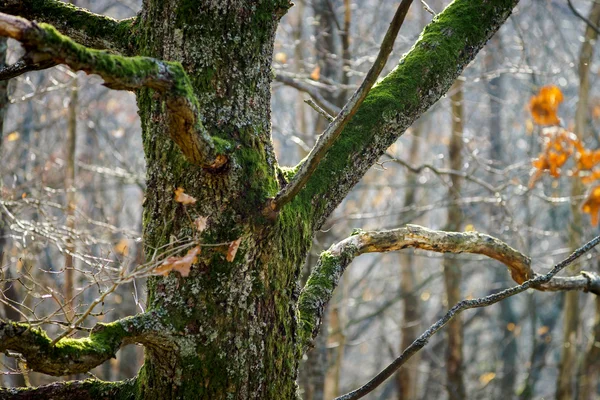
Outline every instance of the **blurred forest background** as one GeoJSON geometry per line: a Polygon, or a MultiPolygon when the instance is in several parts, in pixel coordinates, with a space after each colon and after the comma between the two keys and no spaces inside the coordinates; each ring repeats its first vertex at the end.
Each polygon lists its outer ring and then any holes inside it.
{"type": "MultiPolygon", "coordinates": [[[[305,280],[319,253],[359,228],[367,230],[388,229],[414,223],[434,229],[479,231],[498,237],[532,258],[535,271],[543,272],[599,231],[581,205],[587,200],[588,212],[600,206],[589,183],[569,175],[567,164],[558,178],[545,174],[532,183],[532,161],[544,150],[550,134],[533,118],[528,104],[543,86],[555,85],[564,99],[559,108],[560,126],[576,134],[588,149],[600,149],[600,59],[594,46],[600,20],[600,2],[589,0],[522,0],[514,13],[445,96],[400,138],[355,188],[316,237],[305,270],[305,280]]],[[[0,249],[1,258],[0,317],[42,325],[56,336],[89,310],[84,327],[91,327],[98,321],[108,322],[146,309],[143,278],[113,286],[112,276],[119,265],[136,266],[144,261],[140,239],[145,170],[139,120],[133,94],[109,90],[101,85],[101,79],[60,66],[47,71],[26,73],[0,88],[4,111],[1,146],[0,249]],[[106,292],[94,308],[89,305],[106,292]]],[[[482,399],[597,398],[600,363],[600,302],[593,295],[578,293],[545,293],[529,291],[492,307],[466,311],[438,335],[391,380],[369,396],[374,399],[482,399]]],[[[330,399],[354,389],[381,370],[453,304],[464,298],[483,296],[514,284],[503,264],[475,255],[443,255],[408,249],[398,253],[364,255],[352,264],[330,305],[316,345],[301,366],[299,386],[306,400],[330,399]]],[[[389,0],[297,0],[279,28],[273,62],[272,131],[280,163],[293,166],[304,158],[328,121],[304,101],[310,98],[330,114],[339,109],[361,81],[375,56],[398,2],[389,0]]],[[[423,28],[448,1],[427,0],[427,6],[415,1],[401,31],[388,65],[393,65],[416,39],[423,28]]],[[[117,381],[136,375],[142,361],[142,349],[130,346],[120,351],[116,358],[93,370],[94,377],[117,381]]],[[[30,373],[18,357],[0,356],[2,386],[39,385],[53,381],[46,375],[30,373]]],[[[71,3],[120,19],[134,16],[141,6],[139,0],[78,0],[71,3]]],[[[19,45],[9,40],[0,50],[10,65],[22,55],[19,45]]],[[[583,269],[599,272],[597,253],[593,253],[570,270],[571,274],[583,269]]],[[[76,334],[87,335],[83,327],[76,334]]]]}

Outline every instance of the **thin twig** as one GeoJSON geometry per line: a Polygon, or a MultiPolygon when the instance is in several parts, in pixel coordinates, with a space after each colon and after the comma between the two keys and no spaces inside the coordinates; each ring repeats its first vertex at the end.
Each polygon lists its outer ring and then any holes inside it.
{"type": "Polygon", "coordinates": [[[402,0],[384,38],[377,57],[362,83],[334,120],[321,135],[308,157],[290,183],[281,190],[271,202],[270,206],[272,210],[277,211],[285,204],[291,201],[304,186],[341,133],[348,122],[355,114],[377,79],[383,69],[392,50],[396,37],[413,0],[402,0]]]}
{"type": "Polygon", "coordinates": [[[329,114],[322,108],[311,99],[307,99],[303,101],[330,122],[334,121],[334,117],[333,117],[329,114]]]}
{"type": "Polygon", "coordinates": [[[375,389],[428,343],[429,339],[450,321],[454,317],[466,309],[479,308],[488,306],[527,290],[531,288],[537,287],[549,282],[557,273],[572,263],[578,258],[588,252],[600,242],[600,235],[593,239],[573,252],[570,256],[554,266],[547,274],[538,276],[525,282],[521,285],[514,286],[488,296],[470,300],[464,300],[458,303],[453,307],[441,318],[432,325],[422,334],[397,358],[383,370],[363,386],[351,392],[337,398],[334,400],[352,400],[361,398],[375,389]]]}
{"type": "Polygon", "coordinates": [[[576,16],[582,20],[592,29],[598,34],[600,35],[600,28],[594,24],[587,18],[578,11],[573,5],[571,0],[567,0],[568,4],[569,7],[576,16]]]}

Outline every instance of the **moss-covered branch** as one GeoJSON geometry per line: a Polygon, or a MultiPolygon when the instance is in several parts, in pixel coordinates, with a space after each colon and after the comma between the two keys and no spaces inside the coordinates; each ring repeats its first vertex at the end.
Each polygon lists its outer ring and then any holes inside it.
{"type": "MultiPolygon", "coordinates": [[[[298,307],[301,342],[305,351],[317,334],[325,306],[329,302],[342,274],[355,257],[366,253],[395,251],[407,248],[414,248],[443,253],[464,253],[481,254],[499,261],[506,265],[514,281],[519,284],[539,276],[531,269],[529,258],[500,240],[485,234],[474,232],[449,232],[432,230],[416,225],[409,225],[405,227],[381,232],[360,232],[332,246],[321,254],[318,262],[301,293],[298,307]]],[[[579,276],[567,277],[556,277],[535,287],[537,290],[550,291],[582,290],[600,294],[600,276],[590,273],[584,273],[579,276]]]]}
{"type": "Polygon", "coordinates": [[[486,42],[508,17],[518,0],[455,0],[426,27],[415,45],[400,61],[397,67],[380,82],[373,87],[357,112],[311,176],[305,187],[288,206],[311,215],[316,229],[320,226],[331,212],[345,197],[349,191],[386,150],[412,123],[442,96],[486,42]]]}
{"type": "Polygon", "coordinates": [[[150,312],[122,319],[113,323],[96,325],[88,337],[79,339],[65,338],[53,345],[52,341],[42,329],[32,327],[27,324],[0,320],[0,352],[17,352],[26,360],[28,368],[34,371],[56,376],[61,376],[86,372],[108,360],[115,357],[116,352],[125,345],[136,343],[152,343],[160,336],[154,328],[156,316],[150,312]]]}
{"type": "Polygon", "coordinates": [[[70,399],[85,400],[116,399],[133,398],[135,386],[135,379],[118,382],[109,382],[92,379],[79,381],[57,382],[50,384],[37,387],[23,388],[0,388],[0,400],[27,400],[50,399],[70,399]]]}
{"type": "Polygon", "coordinates": [[[135,21],[133,18],[119,21],[109,17],[96,14],[68,3],[57,0],[0,0],[0,12],[23,17],[28,19],[51,24],[59,31],[85,46],[98,49],[105,49],[127,55],[133,55],[135,50],[132,32],[132,28],[135,21]]]}
{"type": "Polygon", "coordinates": [[[169,113],[170,135],[191,163],[211,168],[218,168],[226,162],[226,157],[218,152],[214,141],[202,124],[198,102],[193,90],[189,77],[179,62],[168,62],[148,57],[127,57],[85,47],[58,32],[51,25],[35,23],[22,18],[0,13],[0,36],[6,36],[20,41],[27,52],[23,59],[31,63],[45,63],[50,62],[66,64],[73,69],[99,75],[104,79],[106,87],[124,90],[135,90],[145,87],[153,88],[163,97],[169,113]]]}

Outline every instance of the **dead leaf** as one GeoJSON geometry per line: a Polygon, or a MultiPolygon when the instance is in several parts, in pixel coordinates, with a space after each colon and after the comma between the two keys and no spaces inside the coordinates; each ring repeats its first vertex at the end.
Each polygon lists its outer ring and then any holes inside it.
{"type": "Polygon", "coordinates": [[[317,65],[313,70],[310,75],[310,78],[313,80],[318,81],[320,78],[320,66],[317,65]]]}
{"type": "Polygon", "coordinates": [[[497,375],[493,372],[483,373],[479,378],[479,381],[482,386],[485,386],[491,382],[496,376],[497,375]]]}
{"type": "Polygon", "coordinates": [[[241,238],[238,238],[238,239],[231,242],[228,249],[226,259],[228,262],[232,262],[234,259],[238,249],[241,242],[241,238]]]}
{"type": "Polygon", "coordinates": [[[180,273],[183,277],[187,277],[189,275],[192,264],[197,263],[197,256],[200,254],[201,250],[199,246],[197,246],[188,251],[188,252],[185,256],[181,257],[173,256],[168,258],[164,260],[162,264],[153,270],[154,275],[161,275],[166,276],[171,271],[176,271],[180,273]]]}
{"type": "Polygon", "coordinates": [[[588,196],[582,206],[582,211],[589,214],[591,218],[591,223],[593,226],[597,226],[599,218],[600,206],[600,186],[595,186],[590,192],[588,196]]]}
{"type": "Polygon", "coordinates": [[[20,137],[20,136],[19,132],[15,131],[13,131],[7,135],[7,141],[11,142],[14,141],[18,140],[20,137]]]}
{"type": "Polygon", "coordinates": [[[194,224],[198,232],[201,232],[205,230],[207,226],[207,222],[208,218],[206,217],[200,216],[194,220],[194,224]]]}
{"type": "Polygon", "coordinates": [[[558,87],[553,85],[542,87],[536,96],[531,97],[529,107],[532,117],[537,124],[542,125],[558,125],[560,122],[557,114],[558,112],[558,107],[564,99],[562,93],[558,87]]]}
{"type": "Polygon", "coordinates": [[[277,52],[274,57],[274,60],[279,63],[284,64],[287,62],[287,56],[285,52],[277,52]]]}
{"type": "Polygon", "coordinates": [[[124,238],[122,238],[114,247],[114,251],[119,254],[125,256],[129,255],[128,254],[129,248],[129,243],[128,239],[124,238]]]}
{"type": "Polygon", "coordinates": [[[195,204],[197,201],[197,199],[185,193],[183,188],[180,187],[175,190],[175,201],[185,205],[191,204],[195,204]]]}

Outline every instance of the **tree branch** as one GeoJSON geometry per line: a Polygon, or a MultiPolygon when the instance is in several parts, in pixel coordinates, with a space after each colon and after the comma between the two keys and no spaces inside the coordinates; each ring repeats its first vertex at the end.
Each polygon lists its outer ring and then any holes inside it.
{"type": "Polygon", "coordinates": [[[56,376],[61,376],[87,372],[110,358],[114,358],[117,351],[126,345],[136,343],[150,344],[156,341],[160,335],[158,330],[151,328],[156,322],[156,313],[145,313],[129,317],[107,324],[97,324],[92,330],[89,337],[79,339],[65,338],[54,344],[44,331],[24,323],[0,320],[0,352],[12,351],[20,353],[26,361],[28,368],[34,371],[56,376]]]}
{"type": "MultiPolygon", "coordinates": [[[[308,348],[317,334],[324,309],[347,266],[358,256],[366,253],[395,251],[410,247],[442,253],[468,253],[484,255],[501,262],[507,266],[514,281],[521,285],[532,279],[537,279],[538,275],[531,269],[529,258],[498,239],[478,232],[449,232],[432,230],[416,225],[407,225],[406,227],[380,232],[359,232],[332,246],[320,256],[318,262],[301,293],[298,306],[301,341],[304,351],[308,348]]],[[[549,291],[582,290],[600,294],[600,276],[590,273],[585,273],[580,276],[556,278],[531,286],[538,290],[549,291]]]]}
{"type": "Polygon", "coordinates": [[[134,390],[135,379],[131,379],[119,382],[109,382],[92,379],[79,381],[59,382],[32,388],[0,388],[0,400],[27,400],[50,399],[67,399],[90,400],[124,398],[123,393],[134,390]]]}
{"type": "Polygon", "coordinates": [[[356,114],[348,123],[341,134],[290,205],[291,212],[306,214],[313,222],[312,229],[318,229],[351,189],[386,150],[421,115],[442,96],[486,42],[508,17],[518,0],[495,1],[479,0],[455,0],[426,27],[415,45],[402,59],[394,70],[372,88],[356,114]]]}
{"type": "Polygon", "coordinates": [[[334,104],[330,102],[322,96],[316,88],[305,83],[300,80],[287,75],[280,73],[276,73],[275,80],[305,93],[311,96],[315,103],[325,110],[328,114],[333,115],[337,115],[341,110],[334,104]]]}
{"type": "Polygon", "coordinates": [[[305,185],[321,161],[338,138],[346,125],[356,113],[370,91],[384,67],[392,50],[396,37],[413,0],[402,0],[397,9],[383,40],[377,57],[360,86],[318,139],[314,147],[293,178],[276,196],[270,206],[275,212],[293,199],[305,185]]]}
{"type": "MultiPolygon", "coordinates": [[[[75,70],[82,70],[87,73],[100,75],[105,81],[104,85],[112,89],[133,90],[148,87],[155,90],[163,96],[169,112],[170,135],[173,140],[180,148],[190,162],[209,168],[219,168],[227,161],[226,156],[217,152],[216,143],[202,124],[198,104],[189,77],[179,62],[168,62],[146,57],[127,57],[110,54],[104,51],[86,48],[59,33],[50,25],[31,22],[22,18],[0,13],[0,35],[10,37],[21,42],[26,51],[24,60],[33,64],[49,62],[63,63],[75,70]]],[[[226,146],[221,145],[219,151],[223,152],[226,146]]]]}
{"type": "MultiPolygon", "coordinates": [[[[491,305],[532,288],[538,288],[551,282],[556,274],[596,246],[600,241],[600,236],[598,236],[573,252],[569,257],[557,264],[546,275],[538,275],[534,278],[527,281],[520,285],[509,288],[485,297],[469,300],[464,300],[458,303],[453,307],[441,318],[432,325],[422,334],[389,365],[372,379],[364,385],[357,389],[345,395],[336,398],[335,400],[353,400],[361,398],[375,389],[428,343],[429,339],[443,327],[453,318],[464,310],[469,309],[485,307],[491,305]]],[[[596,278],[595,294],[599,294],[598,276],[596,278]]]]}
{"type": "Polygon", "coordinates": [[[127,19],[119,21],[109,17],[96,14],[68,3],[57,0],[0,0],[0,12],[23,17],[28,19],[51,24],[62,33],[70,37],[77,42],[87,47],[108,50],[126,55],[133,55],[135,50],[133,45],[132,34],[131,30],[136,18],[127,19]]]}
{"type": "Polygon", "coordinates": [[[32,71],[37,71],[47,69],[53,67],[57,65],[57,63],[51,60],[44,60],[40,62],[36,63],[29,62],[23,59],[18,61],[1,69],[0,70],[0,81],[3,81],[17,77],[25,73],[32,71]]]}

